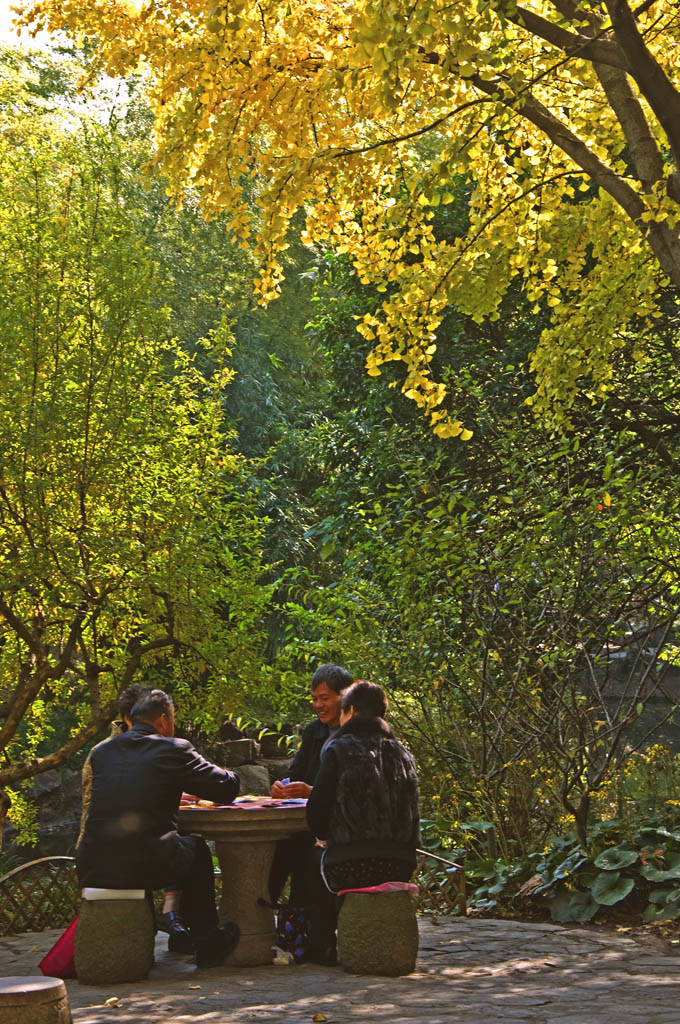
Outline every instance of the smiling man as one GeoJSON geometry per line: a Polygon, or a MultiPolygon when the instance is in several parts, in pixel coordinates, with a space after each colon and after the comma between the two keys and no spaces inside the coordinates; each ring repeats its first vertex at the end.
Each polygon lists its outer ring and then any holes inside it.
{"type": "Polygon", "coordinates": [[[304,729],[300,747],[292,763],[289,774],[290,782],[285,785],[276,781],[271,790],[271,796],[278,798],[305,798],[309,796],[319,769],[321,754],[326,744],[339,727],[342,693],[354,681],[347,670],[337,665],[328,663],[320,666],[314,673],[311,683],[311,700],[317,718],[304,729]]]}
{"type": "MultiPolygon", "coordinates": [[[[306,910],[310,923],[310,946],[305,959],[323,963],[335,963],[335,940],[336,911],[335,900],[322,881],[319,864],[320,852],[310,832],[301,832],[278,844],[270,879],[270,892],[273,903],[277,900],[290,873],[291,879],[291,903],[306,910]]],[[[322,665],[315,671],[311,681],[311,699],[317,718],[304,729],[300,747],[289,770],[290,783],[275,782],[270,791],[273,798],[307,798],[311,792],[318,773],[323,749],[339,728],[342,693],[354,680],[346,669],[331,663],[322,665]]]]}

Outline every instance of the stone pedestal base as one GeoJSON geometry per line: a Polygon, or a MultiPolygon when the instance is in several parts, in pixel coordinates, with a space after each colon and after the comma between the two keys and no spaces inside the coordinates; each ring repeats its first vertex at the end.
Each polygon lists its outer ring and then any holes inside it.
{"type": "Polygon", "coordinates": [[[78,926],[75,937],[75,963],[78,980],[84,984],[106,984],[141,980],[147,976],[153,962],[154,942],[154,923],[151,908],[146,899],[120,900],[82,901],[78,926]]]}
{"type": "Polygon", "coordinates": [[[275,843],[254,835],[246,841],[216,842],[216,851],[222,871],[222,896],[220,906],[221,917],[240,923],[241,938],[235,951],[227,961],[229,965],[248,966],[272,963],[272,947],[275,942],[274,910],[258,902],[259,898],[265,902],[269,901],[268,885],[269,873],[274,853],[275,843]]]}
{"type": "Polygon", "coordinates": [[[338,960],[342,967],[349,973],[385,976],[396,976],[409,974],[414,970],[418,949],[418,929],[414,906],[411,896],[406,892],[373,894],[351,893],[345,896],[338,918],[338,960]]]}
{"type": "Polygon", "coordinates": [[[222,876],[222,895],[219,912],[223,918],[238,923],[242,938],[227,964],[249,966],[272,963],[272,947],[275,942],[274,911],[265,905],[269,900],[269,874],[277,840],[306,829],[305,805],[287,805],[266,801],[263,805],[239,806],[212,809],[182,808],[178,816],[183,832],[196,832],[215,842],[222,876]]]}
{"type": "Polygon", "coordinates": [[[6,1021],[12,1024],[71,1024],[72,1018],[69,1007],[66,989],[63,980],[38,976],[0,978],[0,1021],[6,1021]]]}

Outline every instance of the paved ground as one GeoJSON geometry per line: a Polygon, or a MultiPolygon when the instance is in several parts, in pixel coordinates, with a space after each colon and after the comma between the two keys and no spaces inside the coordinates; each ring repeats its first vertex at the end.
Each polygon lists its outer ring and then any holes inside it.
{"type": "MultiPolygon", "coordinates": [[[[638,943],[626,935],[540,924],[454,918],[422,921],[420,954],[416,974],[398,979],[350,976],[339,969],[312,966],[198,970],[183,957],[164,952],[165,936],[157,941],[157,962],[147,982],[102,988],[67,982],[74,1024],[161,1024],[308,1024],[316,1019],[333,1024],[543,1024],[680,1024],[680,958],[638,943]],[[106,1005],[106,1000],[116,997],[117,1005],[106,1005]]],[[[0,939],[0,976],[37,974],[37,964],[59,933],[50,932],[0,939]]]]}

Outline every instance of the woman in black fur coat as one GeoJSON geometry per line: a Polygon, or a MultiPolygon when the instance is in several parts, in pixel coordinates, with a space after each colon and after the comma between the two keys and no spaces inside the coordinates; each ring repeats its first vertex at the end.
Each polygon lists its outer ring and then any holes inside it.
{"type": "Polygon", "coordinates": [[[397,739],[384,719],[387,701],[382,688],[362,679],[344,691],[342,699],[341,726],[328,742],[323,752],[320,769],[307,805],[307,818],[310,830],[328,846],[323,861],[323,871],[328,886],[333,891],[377,885],[391,881],[409,881],[415,867],[419,830],[417,775],[412,756],[397,739]]]}

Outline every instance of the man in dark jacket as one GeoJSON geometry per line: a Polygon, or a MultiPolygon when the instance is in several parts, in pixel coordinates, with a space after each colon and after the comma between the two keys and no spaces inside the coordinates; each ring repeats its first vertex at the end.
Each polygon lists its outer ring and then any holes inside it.
{"type": "Polygon", "coordinates": [[[181,836],[177,830],[177,814],[183,790],[220,804],[231,803],[240,790],[237,776],[206,761],[188,741],[174,738],[174,708],[171,698],[161,690],[151,690],[137,702],[131,712],[132,728],[93,749],[90,765],[92,774],[90,806],[75,857],[81,887],[157,889],[176,884],[183,890],[182,910],[195,944],[197,964],[202,967],[219,966],[238,943],[238,926],[218,927],[212,861],[206,842],[197,836],[181,836]]]}
{"type": "MultiPolygon", "coordinates": [[[[270,878],[270,892],[273,903],[277,900],[289,874],[291,878],[291,903],[305,908],[310,922],[310,943],[305,959],[323,963],[334,963],[336,959],[335,944],[336,910],[335,899],[328,891],[321,878],[319,865],[321,853],[310,832],[302,832],[278,843],[270,878]]],[[[298,751],[292,763],[287,784],[277,782],[272,786],[271,795],[276,798],[308,798],[316,780],[324,747],[340,727],[341,693],[352,684],[352,677],[347,670],[334,664],[324,664],[315,671],[311,681],[311,699],[317,718],[304,729],[298,751]]]]}
{"type": "Polygon", "coordinates": [[[271,790],[271,795],[277,798],[308,797],[315,782],[319,768],[322,751],[329,740],[337,731],[340,725],[340,713],[342,692],[353,683],[352,677],[346,669],[333,664],[323,664],[314,672],[311,682],[311,700],[317,718],[307,726],[303,732],[300,745],[291,765],[287,785],[276,781],[271,790]]]}

